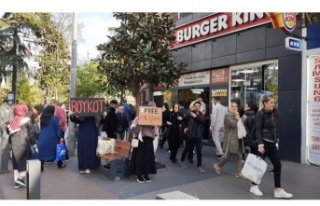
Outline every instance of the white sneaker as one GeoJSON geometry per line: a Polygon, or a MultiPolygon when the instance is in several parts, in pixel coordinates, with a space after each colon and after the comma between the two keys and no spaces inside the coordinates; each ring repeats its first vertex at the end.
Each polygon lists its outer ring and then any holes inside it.
{"type": "Polygon", "coordinates": [[[288,193],[283,189],[279,190],[281,191],[274,191],[274,197],[276,198],[280,198],[289,199],[293,197],[293,195],[289,193],[288,193]]]}
{"type": "Polygon", "coordinates": [[[85,172],[85,174],[90,174],[91,173],[90,169],[86,169],[85,172]]]}
{"type": "Polygon", "coordinates": [[[257,196],[262,196],[263,194],[260,190],[258,185],[251,185],[250,192],[257,196]]]}

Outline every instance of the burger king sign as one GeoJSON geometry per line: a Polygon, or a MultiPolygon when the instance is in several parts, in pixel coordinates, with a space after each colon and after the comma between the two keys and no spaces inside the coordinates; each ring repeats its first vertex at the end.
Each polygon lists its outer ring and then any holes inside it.
{"type": "Polygon", "coordinates": [[[283,27],[285,30],[289,32],[293,32],[296,26],[296,21],[297,23],[296,17],[296,13],[283,13],[282,18],[283,16],[283,23],[284,27],[283,27]]]}

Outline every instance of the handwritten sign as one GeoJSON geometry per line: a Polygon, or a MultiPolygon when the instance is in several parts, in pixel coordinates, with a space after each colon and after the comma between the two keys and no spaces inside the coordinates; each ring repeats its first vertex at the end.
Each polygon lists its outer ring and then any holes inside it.
{"type": "Polygon", "coordinates": [[[162,108],[152,107],[146,107],[140,106],[139,109],[139,125],[152,125],[161,126],[162,124],[162,108]]]}
{"type": "Polygon", "coordinates": [[[105,100],[102,98],[70,98],[70,110],[75,114],[73,115],[82,116],[86,116],[103,115],[103,113],[105,109],[105,100]]]}

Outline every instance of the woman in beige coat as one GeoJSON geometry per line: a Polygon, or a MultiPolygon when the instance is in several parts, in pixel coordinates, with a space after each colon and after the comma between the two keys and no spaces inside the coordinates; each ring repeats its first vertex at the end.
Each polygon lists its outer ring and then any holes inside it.
{"type": "Polygon", "coordinates": [[[232,101],[230,111],[225,115],[224,124],[225,131],[223,148],[225,152],[224,156],[220,159],[218,163],[214,165],[215,172],[220,175],[221,173],[221,168],[229,161],[231,157],[236,156],[237,161],[236,166],[236,172],[235,177],[243,179],[245,179],[245,177],[241,174],[243,153],[245,152],[243,139],[238,139],[238,134],[237,123],[240,117],[239,116],[238,109],[238,105],[236,102],[232,101]]]}

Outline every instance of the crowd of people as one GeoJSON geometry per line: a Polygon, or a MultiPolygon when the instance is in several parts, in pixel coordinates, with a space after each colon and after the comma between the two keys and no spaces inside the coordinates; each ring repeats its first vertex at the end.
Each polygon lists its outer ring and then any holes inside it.
{"type": "MultiPolygon", "coordinates": [[[[22,104],[16,104],[13,111],[14,117],[7,123],[7,131],[12,150],[12,164],[14,171],[14,188],[25,186],[24,178],[26,173],[26,160],[33,158],[41,160],[41,171],[44,171],[44,162],[55,160],[56,145],[65,141],[68,120],[78,125],[77,147],[78,169],[80,174],[90,174],[92,170],[96,170],[101,164],[96,152],[99,137],[104,132],[107,137],[127,141],[135,138],[139,140],[138,146],[133,149],[130,160],[130,173],[137,176],[138,183],[151,182],[150,175],[157,173],[156,162],[156,153],[158,145],[162,148],[167,140],[168,143],[169,160],[173,163],[179,163],[181,168],[186,169],[186,159],[193,164],[193,154],[197,154],[197,170],[201,175],[206,172],[202,167],[202,142],[204,135],[206,106],[200,97],[187,106],[181,100],[170,109],[166,102],[163,106],[163,123],[162,127],[154,126],[139,125],[139,115],[135,113],[135,108],[124,101],[121,105],[115,100],[110,100],[110,107],[104,114],[85,117],[74,115],[73,111],[67,112],[55,99],[51,99],[48,106],[36,108],[22,104]],[[177,158],[180,147],[182,151],[181,156],[177,158]]],[[[221,104],[219,96],[213,99],[210,120],[210,129],[215,147],[215,153],[218,160],[212,169],[220,176],[223,167],[232,157],[236,158],[235,178],[246,179],[241,173],[245,153],[250,152],[263,158],[268,157],[273,165],[274,169],[274,198],[292,198],[292,194],[286,192],[281,185],[281,160],[278,152],[279,144],[278,121],[279,113],[275,106],[274,98],[269,93],[261,96],[259,109],[255,112],[253,104],[247,103],[244,107],[244,111],[240,115],[238,102],[232,100],[228,108],[221,104]],[[245,137],[239,139],[237,123],[241,120],[247,133],[245,137]]],[[[253,181],[249,191],[258,196],[264,195],[253,181]]],[[[62,169],[67,165],[62,161],[57,161],[57,168],[62,169]]],[[[143,106],[156,107],[156,102],[149,102],[143,106]]]]}

